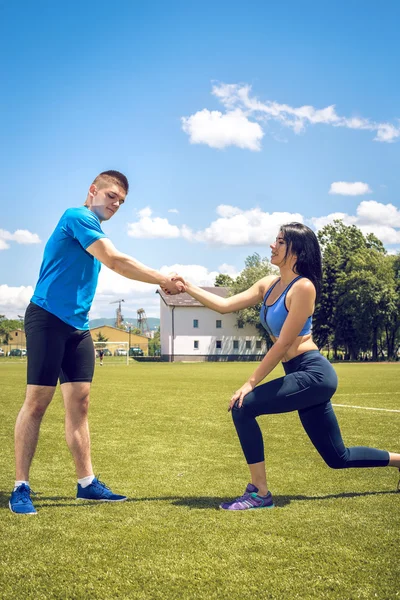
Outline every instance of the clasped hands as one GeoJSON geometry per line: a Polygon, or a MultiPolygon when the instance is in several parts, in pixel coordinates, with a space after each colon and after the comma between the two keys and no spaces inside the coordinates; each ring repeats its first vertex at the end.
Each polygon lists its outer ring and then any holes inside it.
{"type": "Polygon", "coordinates": [[[171,273],[166,277],[168,277],[165,283],[161,288],[163,292],[169,295],[175,295],[186,292],[186,283],[183,277],[180,276],[176,273],[171,273]]]}

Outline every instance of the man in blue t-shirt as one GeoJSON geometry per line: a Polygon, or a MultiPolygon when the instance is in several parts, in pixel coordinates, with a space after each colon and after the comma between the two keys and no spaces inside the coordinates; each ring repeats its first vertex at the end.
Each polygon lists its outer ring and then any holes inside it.
{"type": "Polygon", "coordinates": [[[159,285],[172,295],[184,291],[183,280],[165,276],[117,250],[101,229],[101,223],[110,219],[124,202],[129,188],[127,177],[117,171],[106,171],[97,176],[90,187],[84,206],[67,209],[46,244],[38,281],[25,316],[25,326],[28,362],[26,398],[17,419],[15,430],[16,479],[9,505],[12,512],[20,514],[37,514],[30,497],[29,473],[31,464],[37,445],[41,421],[52,399],[59,378],[64,402],[66,439],[74,460],[78,479],[77,500],[124,501],[126,497],[113,492],[94,476],[90,452],[90,440],[87,415],[88,411],[90,387],[94,371],[95,353],[88,322],[88,315],[96,289],[101,263],[127,278],[159,285]]]}

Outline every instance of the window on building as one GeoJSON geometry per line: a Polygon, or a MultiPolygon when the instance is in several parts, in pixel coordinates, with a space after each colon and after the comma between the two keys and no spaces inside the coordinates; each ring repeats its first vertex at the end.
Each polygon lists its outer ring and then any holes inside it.
{"type": "Polygon", "coordinates": [[[237,340],[233,340],[233,348],[234,350],[238,350],[239,348],[239,341],[237,340]]]}
{"type": "Polygon", "coordinates": [[[15,332],[15,337],[18,337],[18,332],[15,332]]]}
{"type": "Polygon", "coordinates": [[[245,345],[246,349],[251,349],[251,340],[246,340],[245,345]]]}
{"type": "Polygon", "coordinates": [[[199,349],[199,342],[198,340],[194,340],[194,349],[199,349]]]}
{"type": "Polygon", "coordinates": [[[221,349],[222,347],[222,342],[221,340],[217,340],[216,343],[216,347],[217,349],[221,349]]]}
{"type": "Polygon", "coordinates": [[[216,320],[216,328],[222,328],[222,320],[216,320]]]}
{"type": "Polygon", "coordinates": [[[262,347],[262,341],[260,340],[256,340],[256,349],[261,349],[262,347]]]}
{"type": "Polygon", "coordinates": [[[193,328],[198,328],[199,324],[199,323],[198,319],[194,319],[193,322],[193,328]]]}
{"type": "Polygon", "coordinates": [[[238,328],[241,329],[244,327],[244,324],[241,322],[238,323],[238,328]]]}

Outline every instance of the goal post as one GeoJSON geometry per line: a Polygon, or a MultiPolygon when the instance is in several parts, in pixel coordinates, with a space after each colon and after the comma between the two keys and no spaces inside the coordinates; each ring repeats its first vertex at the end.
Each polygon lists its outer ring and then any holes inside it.
{"type": "Polygon", "coordinates": [[[121,342],[113,341],[94,341],[95,355],[95,361],[97,365],[115,365],[120,364],[128,366],[129,364],[129,343],[126,341],[121,342]],[[101,362],[100,351],[103,351],[103,359],[101,362]]]}

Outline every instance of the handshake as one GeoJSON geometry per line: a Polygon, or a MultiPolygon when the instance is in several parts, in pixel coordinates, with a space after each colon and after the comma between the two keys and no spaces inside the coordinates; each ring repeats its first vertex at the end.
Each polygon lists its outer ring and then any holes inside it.
{"type": "Polygon", "coordinates": [[[169,273],[165,282],[160,286],[164,293],[170,295],[175,295],[186,292],[186,283],[184,279],[176,273],[169,273]]]}

